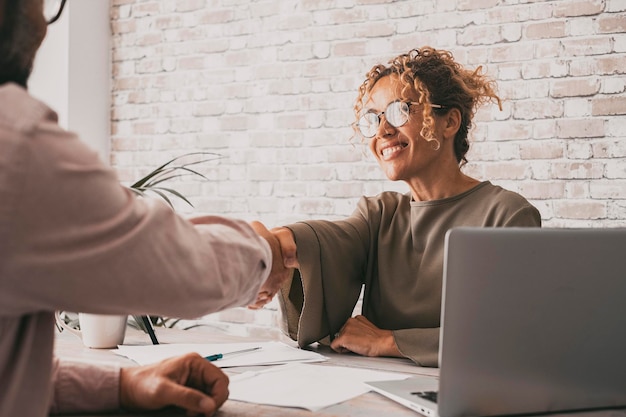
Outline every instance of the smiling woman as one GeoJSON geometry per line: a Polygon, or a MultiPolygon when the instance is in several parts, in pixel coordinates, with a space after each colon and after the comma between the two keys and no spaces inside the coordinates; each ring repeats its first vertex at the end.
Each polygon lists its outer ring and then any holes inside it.
{"type": "Polygon", "coordinates": [[[280,242],[284,265],[289,273],[280,270],[264,286],[254,307],[258,308],[271,299],[281,285],[278,300],[287,319],[286,330],[302,346],[318,341],[327,342],[338,352],[349,351],[368,356],[389,356],[408,357],[421,366],[437,366],[439,337],[444,238],[449,229],[461,226],[497,227],[540,226],[540,212],[521,196],[485,181],[481,182],[464,174],[461,169],[469,146],[467,137],[477,106],[491,101],[500,105],[494,82],[477,69],[466,69],[456,62],[450,52],[424,47],[396,57],[387,65],[376,65],[368,73],[359,91],[355,106],[355,134],[369,141],[369,148],[388,178],[406,182],[411,190],[408,194],[386,192],[374,197],[362,197],[352,216],[340,221],[306,221],[271,230],[280,242]],[[364,286],[362,315],[350,316],[364,286]]]}
{"type": "MultiPolygon", "coordinates": [[[[365,80],[359,89],[359,95],[355,104],[354,110],[357,115],[372,112],[367,106],[372,104],[372,97],[376,91],[375,86],[377,82],[391,75],[397,88],[396,94],[399,102],[415,101],[411,103],[422,104],[422,126],[419,133],[426,139],[438,143],[435,147],[437,151],[440,145],[434,133],[435,117],[458,111],[461,118],[460,123],[454,134],[453,147],[458,164],[466,162],[465,155],[469,148],[467,136],[476,110],[479,106],[489,101],[494,102],[502,109],[501,102],[495,91],[496,87],[495,81],[483,74],[481,66],[473,70],[463,68],[458,62],[455,62],[451,52],[425,47],[399,56],[391,61],[389,66],[379,65],[374,66],[367,75],[365,80]]],[[[359,126],[357,133],[367,138],[375,136],[375,131],[367,137],[359,126]]]]}

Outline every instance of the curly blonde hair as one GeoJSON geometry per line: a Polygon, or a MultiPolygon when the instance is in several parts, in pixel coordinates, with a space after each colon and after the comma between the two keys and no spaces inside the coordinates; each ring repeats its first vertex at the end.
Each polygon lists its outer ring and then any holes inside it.
{"type": "MultiPolygon", "coordinates": [[[[441,145],[434,135],[434,116],[446,114],[453,107],[461,112],[461,125],[454,139],[454,150],[457,161],[462,165],[467,162],[465,156],[469,148],[468,135],[477,108],[487,102],[495,102],[502,111],[502,101],[496,93],[496,82],[484,74],[481,65],[472,71],[464,68],[455,61],[451,52],[426,46],[400,55],[389,61],[389,65],[376,64],[366,75],[365,81],[361,84],[354,108],[356,119],[360,117],[370,92],[378,80],[392,74],[398,75],[403,86],[400,98],[408,100],[410,93],[415,92],[419,97],[417,101],[423,106],[423,126],[420,133],[425,139],[435,143],[435,150],[441,145]],[[432,107],[433,103],[444,108],[432,107]]],[[[357,125],[353,125],[356,135],[360,136],[357,125]]]]}

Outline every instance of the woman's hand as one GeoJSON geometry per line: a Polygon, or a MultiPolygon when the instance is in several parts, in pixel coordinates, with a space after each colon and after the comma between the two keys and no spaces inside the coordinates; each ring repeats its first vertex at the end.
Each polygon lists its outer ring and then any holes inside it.
{"type": "Polygon", "coordinates": [[[192,353],[179,357],[166,360],[156,364],[145,366],[122,368],[120,375],[120,403],[123,408],[129,410],[156,410],[169,406],[176,406],[186,410],[189,415],[197,415],[212,416],[228,397],[228,377],[218,368],[196,353],[192,353]]]}
{"type": "Polygon", "coordinates": [[[275,236],[279,243],[283,260],[283,264],[285,268],[299,268],[299,264],[297,260],[297,248],[293,234],[291,230],[285,227],[279,227],[271,229],[271,233],[275,236]]]}
{"type": "Polygon", "coordinates": [[[290,230],[286,228],[276,228],[270,231],[261,223],[256,221],[251,223],[252,228],[262,237],[266,239],[270,246],[272,253],[272,266],[270,274],[266,281],[261,287],[255,303],[247,307],[254,309],[258,309],[269,303],[280,289],[282,285],[290,279],[293,273],[293,265],[297,266],[295,241],[290,230]]]}
{"type": "Polygon", "coordinates": [[[392,331],[378,328],[362,315],[358,315],[349,319],[335,337],[330,346],[334,350],[341,353],[352,352],[365,356],[382,356],[403,357],[396,345],[394,340],[392,331]]]}

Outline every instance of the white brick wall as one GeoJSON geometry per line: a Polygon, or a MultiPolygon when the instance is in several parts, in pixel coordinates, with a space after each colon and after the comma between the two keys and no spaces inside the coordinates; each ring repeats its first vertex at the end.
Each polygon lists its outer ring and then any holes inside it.
{"type": "Polygon", "coordinates": [[[120,170],[121,179],[130,181],[158,163],[187,151],[208,150],[226,157],[206,170],[213,182],[182,184],[199,212],[221,213],[248,219],[259,219],[271,227],[306,218],[339,218],[351,213],[359,196],[390,190],[406,191],[405,185],[387,182],[363,145],[349,143],[353,99],[365,72],[374,64],[425,44],[454,51],[456,59],[467,66],[483,65],[499,82],[505,109],[487,108],[478,113],[466,172],[522,193],[540,208],[545,226],[626,227],[626,3],[622,0],[460,0],[393,1],[389,0],[112,0],[113,51],[112,164],[120,170]]]}

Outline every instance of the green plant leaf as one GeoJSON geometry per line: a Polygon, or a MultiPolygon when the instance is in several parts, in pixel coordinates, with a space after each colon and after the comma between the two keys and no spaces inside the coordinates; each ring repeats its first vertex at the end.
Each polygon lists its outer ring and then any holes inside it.
{"type": "Polygon", "coordinates": [[[172,209],[174,209],[174,205],[166,194],[158,189],[154,188],[150,188],[145,191],[146,192],[152,192],[156,194],[162,198],[172,209]]]}
{"type": "Polygon", "coordinates": [[[178,198],[193,207],[193,204],[181,193],[171,188],[166,188],[158,185],[176,178],[187,176],[197,176],[204,180],[209,180],[205,175],[195,169],[189,168],[189,166],[198,165],[221,158],[221,155],[210,152],[191,152],[176,157],[161,165],[128,187],[139,196],[145,196],[147,192],[152,192],[159,196],[169,205],[174,209],[174,206],[167,193],[178,198]],[[171,165],[177,161],[181,161],[186,158],[190,158],[195,156],[200,156],[202,158],[188,162],[175,165],[171,165]],[[210,158],[205,156],[211,156],[210,158]]]}
{"type": "Polygon", "coordinates": [[[175,190],[170,188],[158,187],[151,187],[147,189],[146,188],[145,192],[153,192],[157,194],[165,200],[174,208],[169,199],[165,193],[169,193],[183,200],[193,208],[193,205],[188,199],[179,192],[175,190]]]}

